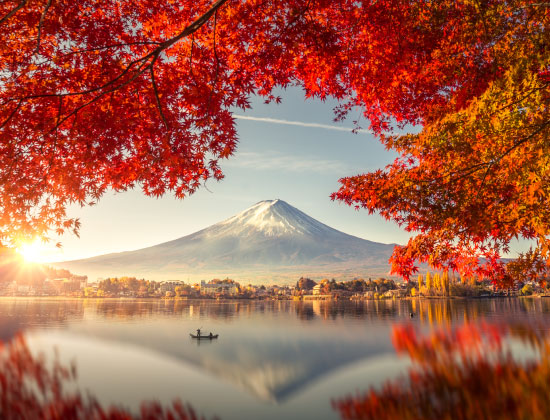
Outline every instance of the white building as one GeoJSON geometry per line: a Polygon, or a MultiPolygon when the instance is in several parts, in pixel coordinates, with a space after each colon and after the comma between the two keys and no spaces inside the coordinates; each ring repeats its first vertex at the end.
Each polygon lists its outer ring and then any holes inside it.
{"type": "Polygon", "coordinates": [[[182,286],[184,283],[181,281],[162,281],[160,284],[160,290],[163,295],[167,292],[175,292],[175,288],[178,286],[182,286]]]}
{"type": "Polygon", "coordinates": [[[229,295],[233,295],[237,294],[237,288],[236,284],[232,283],[208,283],[207,284],[205,280],[201,280],[200,293],[203,295],[210,295],[220,293],[229,295]]]}

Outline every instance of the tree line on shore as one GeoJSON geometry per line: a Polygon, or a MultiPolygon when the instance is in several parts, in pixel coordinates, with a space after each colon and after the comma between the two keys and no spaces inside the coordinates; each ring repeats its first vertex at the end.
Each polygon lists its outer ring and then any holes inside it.
{"type": "Polygon", "coordinates": [[[505,289],[501,288],[495,288],[494,284],[488,280],[480,278],[475,275],[461,277],[447,271],[431,273],[428,271],[425,275],[419,274],[416,281],[411,281],[408,286],[410,296],[460,296],[464,297],[473,296],[477,296],[481,294],[491,294],[496,292],[509,294],[513,291],[523,295],[532,295],[535,291],[543,293],[547,290],[547,284],[538,282],[518,281],[511,287],[505,289]]]}
{"type": "Polygon", "coordinates": [[[311,291],[315,286],[319,285],[319,292],[326,294],[337,291],[344,291],[356,293],[362,292],[373,291],[383,293],[389,290],[393,290],[397,288],[396,282],[392,279],[380,278],[373,280],[370,278],[366,280],[362,278],[358,278],[346,281],[336,281],[334,278],[330,280],[326,278],[322,279],[318,283],[309,278],[301,277],[296,284],[296,290],[304,292],[311,291]]]}

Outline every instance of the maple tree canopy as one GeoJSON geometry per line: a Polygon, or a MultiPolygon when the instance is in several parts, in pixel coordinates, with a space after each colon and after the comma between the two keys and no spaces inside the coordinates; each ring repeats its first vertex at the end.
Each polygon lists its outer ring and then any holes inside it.
{"type": "Polygon", "coordinates": [[[178,198],[192,193],[209,178],[222,179],[219,161],[232,155],[238,142],[232,110],[248,108],[250,95],[258,95],[276,102],[274,87],[301,86],[308,97],[337,99],[336,120],[343,119],[351,109],[360,108],[383,143],[401,155],[394,164],[377,172],[342,179],[342,188],[332,197],[379,213],[417,234],[406,246],[397,248],[392,259],[394,271],[408,278],[417,260],[461,271],[504,276],[505,271],[497,258],[513,237],[535,238],[538,247],[514,266],[519,273],[526,266],[544,268],[548,259],[548,86],[550,82],[548,44],[549,4],[538,0],[461,0],[457,1],[351,0],[141,0],[6,0],[0,6],[0,242],[8,245],[21,237],[46,236],[50,229],[78,231],[78,221],[65,215],[69,203],[85,205],[96,202],[108,188],[119,192],[139,185],[146,194],[157,196],[171,190],[178,198]],[[391,127],[402,127],[417,123],[423,130],[417,135],[394,135],[391,127]]]}
{"type": "MultiPolygon", "coordinates": [[[[434,5],[423,10],[415,26],[428,27],[441,38],[426,45],[413,42],[413,56],[406,59],[415,62],[425,60],[418,71],[412,63],[399,81],[403,101],[413,97],[413,104],[403,104],[402,121],[423,124],[419,134],[379,136],[385,145],[399,153],[399,158],[382,170],[341,180],[342,186],[333,197],[383,215],[415,233],[406,246],[396,248],[391,259],[393,271],[407,278],[417,270],[415,261],[426,262],[437,269],[451,269],[467,276],[474,274],[491,279],[498,286],[506,287],[518,280],[537,279],[543,283],[549,278],[550,242],[550,117],[550,36],[549,31],[550,3],[522,1],[465,1],[434,5]],[[511,240],[519,238],[534,240],[535,247],[507,265],[499,258],[508,251],[511,240]]],[[[399,120],[399,113],[385,112],[399,120]]]]}

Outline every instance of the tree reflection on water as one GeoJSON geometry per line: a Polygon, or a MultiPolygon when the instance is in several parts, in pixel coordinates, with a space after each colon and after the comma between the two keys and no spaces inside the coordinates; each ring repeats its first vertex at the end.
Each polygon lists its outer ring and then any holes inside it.
{"type": "Polygon", "coordinates": [[[74,366],[69,368],[61,365],[57,360],[49,363],[41,356],[33,356],[22,335],[18,334],[9,343],[0,345],[0,418],[7,420],[32,419],[63,420],[67,419],[116,420],[150,419],[169,420],[196,420],[204,418],[197,415],[191,407],[176,400],[170,407],[164,407],[156,402],[143,402],[139,414],[134,414],[120,407],[112,406],[106,408],[102,407],[94,397],[90,395],[83,396],[79,391],[67,391],[70,384],[75,379],[76,373],[74,366]]]}
{"type": "MultiPolygon", "coordinates": [[[[436,324],[450,324],[455,321],[472,321],[491,313],[508,314],[514,319],[518,314],[529,314],[534,317],[550,313],[550,299],[478,299],[473,306],[470,300],[427,299],[411,300],[308,301],[302,302],[280,301],[230,300],[221,301],[209,300],[173,300],[145,299],[141,300],[109,299],[5,299],[0,304],[0,325],[17,319],[19,330],[30,324],[38,325],[45,322],[66,325],[67,321],[82,320],[89,314],[96,315],[104,319],[115,320],[141,319],[156,317],[192,314],[201,317],[225,320],[230,320],[255,314],[282,314],[295,315],[302,321],[322,320],[332,321],[337,319],[394,320],[401,317],[408,317],[410,312],[414,312],[420,321],[436,324]]],[[[2,336],[4,340],[10,337],[2,336]]]]}
{"type": "MultiPolygon", "coordinates": [[[[540,299],[490,299],[470,304],[466,301],[451,300],[329,302],[257,302],[143,301],[128,303],[115,301],[58,303],[22,301],[4,303],[4,321],[0,321],[0,328],[5,344],[0,345],[0,419],[201,419],[189,405],[179,402],[166,406],[156,402],[144,402],[136,413],[114,406],[102,406],[94,396],[76,390],[76,370],[29,350],[23,335],[10,333],[17,328],[22,329],[46,317],[51,325],[64,325],[75,319],[85,318],[89,313],[103,319],[144,318],[177,314],[228,320],[251,316],[258,313],[288,314],[283,320],[298,319],[300,324],[308,327],[318,320],[318,325],[345,318],[406,323],[392,327],[393,345],[397,353],[410,359],[413,365],[405,377],[396,378],[382,385],[376,385],[365,393],[334,400],[333,407],[342,420],[363,419],[527,419],[550,418],[550,331],[547,314],[550,310],[550,300],[540,299]],[[486,321],[495,318],[495,314],[504,314],[494,323],[486,321]]],[[[279,354],[281,361],[292,361],[299,352],[282,353],[276,346],[276,340],[267,343],[264,360],[273,361],[279,354]]],[[[354,322],[344,325],[358,325],[372,335],[371,323],[354,322]]],[[[324,368],[332,360],[340,360],[336,353],[330,353],[330,357],[322,361],[324,368]]],[[[219,366],[227,367],[229,359],[221,358],[219,366]]],[[[311,372],[324,371],[315,365],[311,372]]],[[[222,405],[219,411],[223,419],[224,409],[222,405]]],[[[227,348],[219,348],[224,355],[227,348]]],[[[338,389],[329,395],[338,395],[338,389]]],[[[197,407],[198,401],[190,400],[197,407]]]]}
{"type": "Polygon", "coordinates": [[[393,341],[396,351],[409,357],[413,364],[406,378],[389,381],[379,388],[372,388],[364,395],[352,396],[332,402],[344,420],[361,419],[535,419],[550,418],[550,335],[547,331],[525,326],[518,327],[488,324],[483,322],[478,324],[468,323],[454,329],[442,329],[424,336],[411,326],[396,326],[393,330],[393,341]],[[522,344],[520,352],[524,354],[530,349],[535,352],[532,358],[520,360],[519,354],[513,354],[510,344],[518,341],[522,344]]]}

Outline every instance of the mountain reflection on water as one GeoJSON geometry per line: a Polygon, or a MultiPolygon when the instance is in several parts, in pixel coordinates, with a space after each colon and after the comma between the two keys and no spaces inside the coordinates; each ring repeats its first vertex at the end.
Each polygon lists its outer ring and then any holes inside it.
{"type": "Polygon", "coordinates": [[[451,334],[462,326],[495,325],[537,325],[538,331],[547,331],[550,324],[550,299],[512,299],[460,300],[299,302],[277,301],[73,300],[16,299],[0,299],[0,335],[7,342],[21,330],[33,352],[50,351],[55,345],[59,350],[61,362],[76,362],[78,386],[90,392],[104,404],[121,404],[135,411],[144,399],[154,399],[167,404],[175,398],[188,402],[207,417],[216,414],[223,419],[240,418],[298,418],[335,419],[341,415],[347,418],[377,418],[348,415],[341,404],[334,410],[330,401],[345,401],[353,405],[360,400],[345,399],[350,395],[374,387],[405,373],[412,357],[399,357],[394,348],[395,328],[409,328],[420,334],[451,334]],[[211,342],[195,342],[187,334],[199,328],[221,334],[219,340],[211,342]]]}

